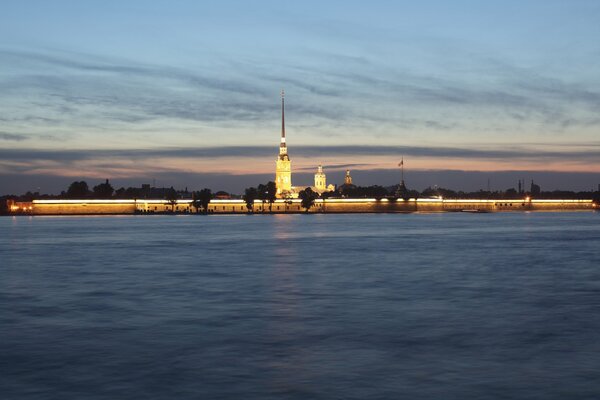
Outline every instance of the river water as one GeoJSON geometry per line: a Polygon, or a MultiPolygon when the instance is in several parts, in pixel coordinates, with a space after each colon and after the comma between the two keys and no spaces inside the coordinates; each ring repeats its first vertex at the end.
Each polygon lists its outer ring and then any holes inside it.
{"type": "Polygon", "coordinates": [[[600,213],[571,213],[280,215],[48,217],[2,217],[0,225],[0,399],[531,399],[597,399],[600,395],[600,213]]]}

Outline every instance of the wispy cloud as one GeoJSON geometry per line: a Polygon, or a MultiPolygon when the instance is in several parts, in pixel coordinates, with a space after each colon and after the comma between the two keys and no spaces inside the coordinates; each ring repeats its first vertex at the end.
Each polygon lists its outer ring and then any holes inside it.
{"type": "Polygon", "coordinates": [[[4,132],[0,132],[0,140],[10,141],[14,141],[19,142],[27,139],[27,138],[21,135],[13,134],[4,132]]]}
{"type": "MultiPolygon", "coordinates": [[[[347,146],[296,146],[290,150],[292,155],[301,157],[354,156],[426,157],[443,158],[486,159],[533,159],[541,161],[548,160],[573,159],[595,161],[600,158],[600,149],[594,148],[582,151],[580,148],[559,150],[541,150],[530,147],[516,147],[487,149],[482,148],[404,146],[347,146]]],[[[0,149],[0,158],[7,160],[21,161],[26,160],[46,160],[67,162],[81,160],[115,158],[134,160],[154,158],[171,158],[188,159],[241,157],[248,159],[263,159],[273,156],[274,151],[272,146],[224,146],[220,147],[192,148],[175,148],[100,150],[41,150],[20,148],[16,149],[0,149]]]]}
{"type": "MultiPolygon", "coordinates": [[[[348,128],[346,135],[357,134],[350,128],[375,123],[411,129],[417,128],[444,131],[486,129],[492,132],[515,129],[521,124],[541,124],[551,131],[598,126],[600,121],[595,112],[600,104],[600,93],[578,83],[568,83],[555,78],[543,77],[537,72],[482,58],[479,62],[488,64],[484,70],[489,76],[485,83],[473,83],[461,77],[413,72],[409,70],[389,71],[378,73],[352,66],[341,70],[334,65],[308,66],[291,66],[267,68],[259,64],[229,62],[223,61],[225,72],[189,69],[164,65],[153,65],[73,53],[47,53],[27,51],[0,50],[0,54],[8,67],[26,65],[25,70],[8,79],[0,80],[0,90],[11,95],[32,90],[49,94],[43,107],[54,108],[61,107],[75,118],[85,119],[89,112],[82,112],[82,107],[96,107],[96,120],[113,120],[131,124],[146,120],[166,118],[181,120],[225,123],[270,120],[276,117],[276,90],[283,86],[297,96],[291,104],[294,117],[299,125],[321,120],[320,124],[340,124],[348,128]],[[487,118],[487,128],[483,126],[482,115],[487,118]]],[[[335,53],[330,58],[340,58],[335,53]]]]}

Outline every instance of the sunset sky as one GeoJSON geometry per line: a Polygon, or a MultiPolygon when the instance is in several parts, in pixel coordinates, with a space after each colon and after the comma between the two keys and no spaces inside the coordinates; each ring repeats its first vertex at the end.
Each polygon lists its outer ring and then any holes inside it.
{"type": "Polygon", "coordinates": [[[294,185],[310,184],[312,171],[322,162],[332,183],[340,183],[344,168],[350,168],[360,185],[397,183],[399,159],[404,156],[408,186],[420,189],[434,184],[466,190],[482,189],[489,178],[497,190],[516,186],[517,179],[536,179],[544,189],[590,190],[600,183],[600,1],[294,1],[24,1],[4,2],[0,9],[0,194],[21,193],[27,190],[58,193],[74,180],[86,179],[92,185],[108,177],[115,186],[138,186],[156,179],[158,186],[223,189],[236,192],[273,178],[280,130],[280,89],[285,89],[288,145],[294,171],[294,185]]]}

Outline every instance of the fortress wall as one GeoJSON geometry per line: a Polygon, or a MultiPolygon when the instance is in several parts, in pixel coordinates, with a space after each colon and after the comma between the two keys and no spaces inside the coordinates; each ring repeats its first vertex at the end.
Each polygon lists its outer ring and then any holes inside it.
{"type": "Polygon", "coordinates": [[[91,204],[82,202],[74,204],[73,203],[67,204],[62,203],[54,204],[41,204],[33,203],[33,208],[30,214],[37,215],[79,215],[102,214],[133,214],[135,209],[134,204],[127,203],[91,204]]]}
{"type": "Polygon", "coordinates": [[[568,211],[587,210],[591,210],[596,209],[592,200],[531,200],[530,205],[530,210],[535,211],[568,211]]]}
{"type": "Polygon", "coordinates": [[[401,200],[393,201],[370,199],[327,199],[329,200],[320,201],[315,205],[317,206],[322,205],[320,211],[316,206],[314,210],[312,209],[309,211],[314,212],[319,211],[329,213],[379,213],[412,212],[417,211],[416,202],[412,201],[407,201],[401,200]]]}
{"type": "Polygon", "coordinates": [[[189,201],[178,201],[177,205],[172,205],[164,201],[147,201],[141,200],[136,203],[135,210],[139,213],[163,213],[175,211],[181,213],[194,213],[196,210],[191,206],[189,201]]]}
{"type": "MultiPolygon", "coordinates": [[[[417,212],[453,212],[469,210],[480,211],[568,211],[599,209],[591,200],[465,200],[417,199],[390,201],[386,199],[379,200],[373,199],[318,199],[309,211],[311,213],[390,213],[417,212]]],[[[189,200],[179,200],[174,207],[163,200],[36,200],[31,203],[23,202],[11,204],[11,211],[17,214],[50,215],[77,215],[110,214],[157,213],[174,212],[183,213],[196,213],[189,200]]],[[[212,200],[208,209],[209,214],[244,214],[248,212],[244,200],[212,200]]],[[[304,213],[299,198],[290,201],[278,200],[272,205],[272,213],[304,213]]],[[[254,213],[269,213],[269,204],[256,201],[254,207],[254,213]]]]}

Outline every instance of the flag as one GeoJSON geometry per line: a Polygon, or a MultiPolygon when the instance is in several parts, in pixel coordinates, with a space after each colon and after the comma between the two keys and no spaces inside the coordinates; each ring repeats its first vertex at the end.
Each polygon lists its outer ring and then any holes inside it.
{"type": "Polygon", "coordinates": [[[399,167],[403,166],[403,160],[401,160],[401,161],[398,165],[399,167]]]}

